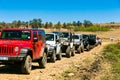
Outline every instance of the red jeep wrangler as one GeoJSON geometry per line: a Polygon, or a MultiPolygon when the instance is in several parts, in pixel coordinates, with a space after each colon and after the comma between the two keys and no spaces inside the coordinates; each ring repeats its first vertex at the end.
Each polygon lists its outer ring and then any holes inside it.
{"type": "Polygon", "coordinates": [[[47,63],[47,56],[45,48],[45,31],[41,29],[16,29],[10,28],[12,29],[3,29],[1,33],[0,46],[0,62],[4,63],[2,64],[10,63],[20,65],[21,69],[21,72],[27,74],[29,74],[32,68],[32,61],[36,61],[38,62],[40,67],[45,68],[45,64],[47,63]]]}

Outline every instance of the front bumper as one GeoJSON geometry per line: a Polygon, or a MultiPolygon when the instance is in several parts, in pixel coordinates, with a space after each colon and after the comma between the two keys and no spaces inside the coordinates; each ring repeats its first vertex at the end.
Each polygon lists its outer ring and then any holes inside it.
{"type": "Polygon", "coordinates": [[[48,56],[51,56],[53,53],[55,49],[54,47],[49,47],[47,53],[48,56]]]}
{"type": "Polygon", "coordinates": [[[79,44],[74,44],[75,48],[76,51],[77,49],[80,45],[81,44],[77,45],[79,44]]]}
{"type": "Polygon", "coordinates": [[[48,51],[48,56],[51,56],[52,55],[54,50],[50,51],[48,51]]]}
{"type": "Polygon", "coordinates": [[[0,56],[0,62],[16,62],[23,61],[25,59],[26,55],[27,54],[22,54],[18,56],[0,56]]]}

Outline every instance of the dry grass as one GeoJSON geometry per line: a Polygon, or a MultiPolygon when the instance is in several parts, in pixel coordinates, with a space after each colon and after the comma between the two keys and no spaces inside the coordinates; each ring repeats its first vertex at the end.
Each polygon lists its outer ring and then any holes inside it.
{"type": "MultiPolygon", "coordinates": [[[[101,31],[95,32],[85,32],[79,31],[74,33],[81,34],[95,34],[100,37],[102,38],[102,40],[106,41],[110,41],[110,37],[113,37],[115,41],[120,41],[120,34],[119,36],[120,32],[120,29],[111,29],[110,31],[104,32],[99,32],[101,31]]],[[[46,32],[59,31],[60,30],[55,29],[45,29],[46,32]]],[[[61,32],[62,31],[69,31],[66,29],[60,29],[61,32]]]]}

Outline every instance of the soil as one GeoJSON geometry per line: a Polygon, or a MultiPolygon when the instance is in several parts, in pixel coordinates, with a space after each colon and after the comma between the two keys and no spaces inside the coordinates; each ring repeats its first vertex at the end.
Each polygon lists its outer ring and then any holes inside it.
{"type": "Polygon", "coordinates": [[[100,47],[100,45],[89,51],[85,51],[85,52],[80,54],[76,54],[74,57],[68,58],[64,57],[64,54],[62,60],[59,61],[58,59],[55,63],[52,63],[48,62],[45,69],[41,69],[37,66],[39,66],[38,63],[33,63],[32,70],[30,74],[30,75],[21,74],[19,69],[15,66],[11,66],[3,65],[0,66],[0,80],[56,80],[54,79],[55,77],[53,76],[56,76],[60,74],[64,71],[70,68],[71,65],[78,63],[84,64],[84,62],[81,62],[84,60],[88,58],[92,58],[96,56],[100,52],[104,45],[109,44],[105,42],[103,42],[103,43],[100,47]]]}
{"type": "MultiPolygon", "coordinates": [[[[32,70],[30,74],[29,75],[23,74],[21,74],[19,69],[15,66],[0,65],[0,80],[58,80],[54,77],[60,75],[62,73],[66,70],[70,68],[70,66],[74,64],[75,65],[77,63],[84,64],[84,62],[81,62],[86,59],[95,57],[96,56],[100,53],[104,46],[112,42],[109,41],[105,42],[103,41],[102,45],[100,45],[96,47],[89,51],[84,51],[84,53],[79,54],[75,54],[75,56],[70,58],[68,58],[64,57],[64,54],[62,60],[58,60],[54,63],[52,63],[48,62],[45,69],[41,69],[37,66],[39,66],[38,63],[33,63],[32,70]]],[[[105,35],[104,38],[106,35],[106,37],[110,37],[112,34],[114,37],[114,34],[116,38],[119,38],[119,34],[115,31],[110,31],[110,33],[111,34],[107,33],[103,33],[105,34],[100,33],[99,36],[101,36],[105,35]],[[111,32],[115,32],[115,34],[113,33],[111,33],[111,32]],[[108,36],[107,35],[108,34],[108,36]]],[[[120,33],[120,30],[116,30],[119,31],[120,33]]]]}

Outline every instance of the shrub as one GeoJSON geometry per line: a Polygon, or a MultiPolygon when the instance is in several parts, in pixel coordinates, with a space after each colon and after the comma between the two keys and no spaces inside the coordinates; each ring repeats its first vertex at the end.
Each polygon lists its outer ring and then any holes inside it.
{"type": "Polygon", "coordinates": [[[78,27],[73,29],[76,31],[88,31],[92,32],[101,31],[109,31],[111,29],[107,27],[99,27],[95,26],[91,26],[89,27],[78,27]]]}
{"type": "Polygon", "coordinates": [[[109,62],[111,66],[110,73],[106,74],[101,80],[120,80],[120,76],[119,75],[120,74],[120,44],[110,44],[106,46],[105,49],[103,50],[103,56],[105,60],[107,60],[107,62],[109,62]],[[109,75],[108,74],[109,74],[109,75]],[[108,76],[107,75],[108,75],[108,76]],[[106,77],[107,76],[107,77],[106,77]]]}

